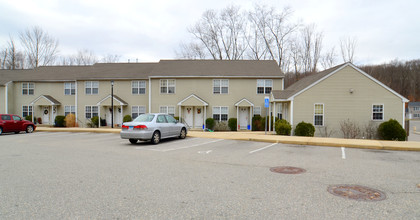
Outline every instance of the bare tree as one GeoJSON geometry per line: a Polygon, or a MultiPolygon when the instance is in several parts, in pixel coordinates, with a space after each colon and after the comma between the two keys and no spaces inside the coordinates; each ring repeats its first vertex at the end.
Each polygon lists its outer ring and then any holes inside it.
{"type": "Polygon", "coordinates": [[[101,62],[108,63],[115,63],[119,61],[121,57],[120,55],[112,54],[109,54],[105,55],[103,58],[102,56],[101,62]]]}
{"type": "Polygon", "coordinates": [[[357,45],[357,38],[355,37],[347,37],[345,38],[341,38],[340,41],[340,46],[342,58],[344,62],[351,62],[351,64],[354,60],[354,55],[357,45]]]}
{"type": "Polygon", "coordinates": [[[8,50],[5,48],[1,50],[0,53],[0,69],[6,69],[6,60],[8,56],[8,50]]]}
{"type": "Polygon", "coordinates": [[[176,57],[180,58],[193,59],[204,59],[206,58],[206,54],[204,49],[200,44],[193,42],[187,44],[183,43],[180,44],[180,49],[179,51],[175,51],[176,55],[176,57]]]}
{"type": "Polygon", "coordinates": [[[92,65],[98,62],[99,60],[92,50],[84,49],[83,50],[79,50],[75,56],[73,56],[74,61],[75,65],[92,65]]]}
{"type": "Polygon", "coordinates": [[[25,50],[28,60],[30,68],[37,67],[41,65],[46,65],[53,64],[55,60],[58,53],[58,40],[52,37],[46,32],[39,27],[36,26],[31,29],[26,29],[26,31],[20,33],[20,39],[23,46],[25,50]]]}
{"type": "Polygon", "coordinates": [[[325,69],[327,69],[334,66],[336,63],[336,58],[337,56],[335,52],[335,47],[332,47],[330,51],[326,52],[321,58],[320,62],[322,67],[325,69]]]}
{"type": "Polygon", "coordinates": [[[322,44],[323,36],[322,32],[316,32],[316,28],[315,24],[311,24],[304,27],[301,32],[302,32],[302,57],[303,71],[306,73],[311,73],[317,71],[317,66],[321,56],[322,44]]]}

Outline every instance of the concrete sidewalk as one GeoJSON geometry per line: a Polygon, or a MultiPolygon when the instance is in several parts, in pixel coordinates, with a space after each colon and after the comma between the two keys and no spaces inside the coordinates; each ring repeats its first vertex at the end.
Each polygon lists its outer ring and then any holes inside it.
{"type": "MultiPolygon", "coordinates": [[[[264,132],[213,132],[189,131],[187,136],[194,137],[224,139],[250,141],[254,141],[274,143],[292,144],[301,145],[310,145],[321,146],[340,147],[355,148],[388,150],[411,151],[420,151],[420,142],[408,141],[404,142],[396,141],[364,140],[365,139],[348,139],[332,138],[310,137],[284,136],[270,134],[265,135],[264,132]]],[[[37,127],[36,132],[83,132],[106,133],[120,133],[121,129],[119,128],[63,128],[41,127],[37,127]]]]}

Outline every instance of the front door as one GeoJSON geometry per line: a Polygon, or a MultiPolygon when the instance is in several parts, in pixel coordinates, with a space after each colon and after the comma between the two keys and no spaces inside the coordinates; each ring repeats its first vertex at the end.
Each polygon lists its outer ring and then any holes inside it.
{"type": "Polygon", "coordinates": [[[46,107],[43,107],[43,111],[42,115],[43,113],[42,122],[44,124],[49,124],[50,122],[50,113],[51,115],[50,108],[48,106],[44,106],[46,107]]]}
{"type": "Polygon", "coordinates": [[[247,127],[249,123],[248,124],[249,115],[248,108],[246,107],[240,107],[239,112],[239,123],[240,129],[247,129],[247,127]]]}
{"type": "Polygon", "coordinates": [[[184,118],[185,122],[188,127],[192,127],[193,125],[193,107],[185,107],[184,112],[184,118]]]}
{"type": "Polygon", "coordinates": [[[203,122],[203,107],[195,107],[194,116],[194,127],[197,128],[202,128],[203,122]]]}

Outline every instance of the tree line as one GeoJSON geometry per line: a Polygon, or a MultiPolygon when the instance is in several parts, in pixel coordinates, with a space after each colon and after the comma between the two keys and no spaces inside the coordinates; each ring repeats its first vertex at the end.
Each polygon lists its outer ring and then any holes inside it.
{"type": "Polygon", "coordinates": [[[37,25],[24,31],[18,33],[18,40],[15,40],[11,35],[5,46],[0,49],[0,69],[23,69],[34,68],[39,66],[58,65],[90,65],[99,62],[118,62],[121,57],[118,55],[113,55],[109,54],[102,57],[95,55],[94,52],[87,49],[81,49],[76,54],[64,56],[60,56],[59,51],[59,41],[37,25]]]}

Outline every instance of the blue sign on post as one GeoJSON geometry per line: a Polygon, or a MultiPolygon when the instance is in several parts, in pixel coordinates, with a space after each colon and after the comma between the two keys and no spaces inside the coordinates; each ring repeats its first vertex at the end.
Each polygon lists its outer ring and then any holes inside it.
{"type": "Polygon", "coordinates": [[[269,108],[269,98],[270,97],[266,96],[264,101],[265,101],[264,107],[267,108],[269,108]]]}

